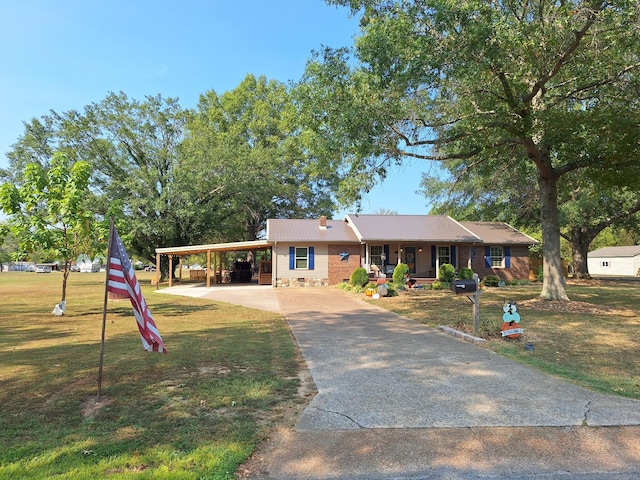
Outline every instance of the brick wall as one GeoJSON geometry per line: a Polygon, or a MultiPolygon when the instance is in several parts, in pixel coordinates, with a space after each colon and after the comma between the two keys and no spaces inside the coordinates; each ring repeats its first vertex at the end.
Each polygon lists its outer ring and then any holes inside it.
{"type": "Polygon", "coordinates": [[[355,269],[361,267],[361,256],[360,254],[361,248],[359,244],[331,244],[328,248],[328,280],[330,285],[335,285],[346,279],[348,280],[355,269]],[[349,253],[348,259],[343,260],[340,252],[345,252],[349,253]]]}
{"type": "MultiPolygon", "coordinates": [[[[527,246],[510,246],[510,268],[491,268],[486,266],[484,255],[484,249],[480,247],[476,249],[476,255],[472,260],[470,268],[482,278],[491,275],[495,275],[504,280],[529,280],[529,251],[527,246]]],[[[461,248],[459,256],[459,268],[466,267],[469,255],[469,249],[461,248]]]]}

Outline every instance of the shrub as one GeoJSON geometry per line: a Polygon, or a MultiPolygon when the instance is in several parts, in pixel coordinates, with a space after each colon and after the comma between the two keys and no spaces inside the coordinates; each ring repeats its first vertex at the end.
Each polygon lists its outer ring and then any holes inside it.
{"type": "Polygon", "coordinates": [[[360,267],[355,269],[351,275],[350,280],[350,284],[354,286],[364,287],[369,281],[369,276],[365,268],[360,267]]]}
{"type": "Polygon", "coordinates": [[[500,279],[495,275],[488,275],[483,279],[483,283],[485,286],[492,287],[496,287],[499,285],[500,279]]]}
{"type": "Polygon", "coordinates": [[[441,282],[450,283],[454,279],[455,275],[455,269],[452,264],[445,263],[440,266],[438,273],[438,278],[441,282]]]}
{"type": "Polygon", "coordinates": [[[450,282],[442,282],[438,280],[432,282],[431,287],[432,290],[438,290],[449,289],[450,287],[450,282]]]}
{"type": "Polygon", "coordinates": [[[459,272],[458,277],[460,279],[472,279],[473,277],[473,273],[472,269],[468,268],[461,268],[459,272]]]}
{"type": "Polygon", "coordinates": [[[393,276],[393,280],[394,284],[399,285],[404,285],[404,276],[409,270],[409,269],[408,265],[403,263],[398,263],[394,269],[393,276]]]}

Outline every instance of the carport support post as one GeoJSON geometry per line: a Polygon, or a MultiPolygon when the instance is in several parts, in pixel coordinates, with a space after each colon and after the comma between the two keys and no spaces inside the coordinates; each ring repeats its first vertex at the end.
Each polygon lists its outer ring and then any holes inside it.
{"type": "MultiPolygon", "coordinates": [[[[207,249],[207,268],[206,283],[206,287],[209,288],[210,287],[211,269],[211,251],[207,249]]],[[[215,267],[214,269],[214,276],[215,274],[215,267]]]]}
{"type": "Polygon", "coordinates": [[[156,290],[160,289],[159,288],[160,280],[160,273],[161,275],[160,266],[160,254],[156,252],[156,290]]]}

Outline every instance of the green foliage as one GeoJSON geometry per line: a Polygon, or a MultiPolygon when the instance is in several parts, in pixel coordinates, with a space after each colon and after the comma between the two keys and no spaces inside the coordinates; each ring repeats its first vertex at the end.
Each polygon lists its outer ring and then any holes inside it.
{"type": "Polygon", "coordinates": [[[211,90],[202,95],[195,112],[190,116],[186,126],[187,135],[182,148],[182,166],[186,168],[188,184],[194,192],[194,200],[205,199],[207,203],[203,208],[218,211],[215,223],[224,227],[224,234],[234,239],[256,240],[265,227],[267,218],[316,218],[334,210],[332,195],[336,188],[336,169],[320,169],[315,159],[309,157],[306,142],[310,141],[308,133],[300,128],[291,93],[285,84],[248,74],[237,88],[220,95],[211,90]]]}
{"type": "Polygon", "coordinates": [[[498,276],[494,275],[487,275],[483,280],[483,285],[489,287],[497,287],[499,284],[500,280],[498,276]]]}
{"type": "Polygon", "coordinates": [[[461,268],[458,274],[458,278],[463,279],[472,279],[473,277],[473,270],[469,268],[461,268]]]}
{"type": "Polygon", "coordinates": [[[444,263],[439,267],[438,274],[438,280],[444,283],[450,283],[455,277],[455,268],[452,264],[444,263]]]}
{"type": "Polygon", "coordinates": [[[356,286],[363,287],[369,283],[369,275],[365,268],[360,267],[355,269],[352,273],[350,277],[350,285],[356,286]]]}
{"type": "Polygon", "coordinates": [[[26,165],[21,175],[22,181],[18,184],[7,182],[0,186],[0,209],[10,217],[9,224],[12,232],[18,240],[17,258],[26,258],[31,252],[40,251],[48,258],[61,261],[65,268],[62,283],[62,300],[66,300],[66,286],[71,262],[80,254],[94,251],[95,241],[92,230],[94,215],[87,205],[87,200],[90,196],[88,187],[91,170],[89,163],[81,161],[70,163],[65,153],[55,152],[47,167],[34,162],[26,165]]]}
{"type": "Polygon", "coordinates": [[[409,269],[408,265],[403,263],[398,263],[394,269],[392,279],[393,277],[393,283],[396,285],[404,286],[404,277],[405,273],[408,273],[409,269]]]}
{"type": "Polygon", "coordinates": [[[536,276],[537,281],[542,282],[544,278],[544,269],[543,265],[539,265],[537,269],[536,276]]]}
{"type": "Polygon", "coordinates": [[[440,290],[449,289],[450,287],[450,282],[443,282],[439,280],[438,280],[431,282],[431,289],[434,290],[440,290]]]}

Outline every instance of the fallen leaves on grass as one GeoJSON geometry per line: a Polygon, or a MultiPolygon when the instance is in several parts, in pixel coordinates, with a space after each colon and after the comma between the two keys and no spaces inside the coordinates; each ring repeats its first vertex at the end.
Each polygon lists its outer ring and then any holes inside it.
{"type": "Polygon", "coordinates": [[[585,302],[575,301],[566,302],[562,301],[550,301],[542,299],[531,299],[518,302],[518,308],[524,307],[531,310],[551,311],[555,312],[580,313],[595,315],[605,315],[634,316],[635,312],[625,309],[621,309],[614,307],[602,305],[597,305],[585,302]]]}

